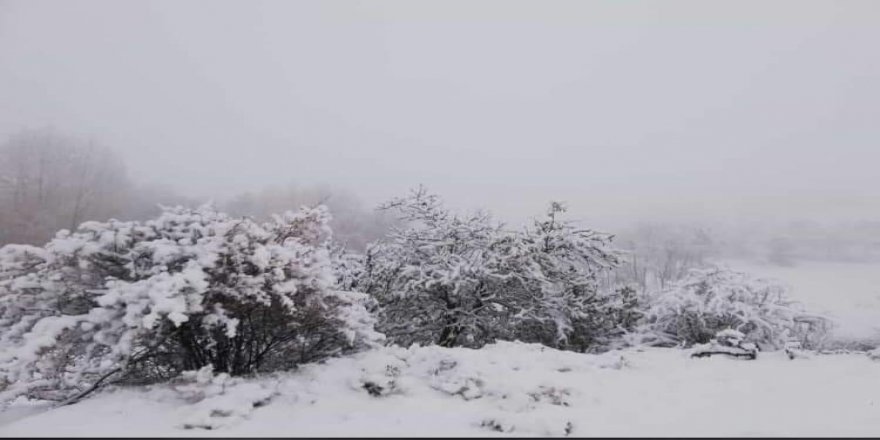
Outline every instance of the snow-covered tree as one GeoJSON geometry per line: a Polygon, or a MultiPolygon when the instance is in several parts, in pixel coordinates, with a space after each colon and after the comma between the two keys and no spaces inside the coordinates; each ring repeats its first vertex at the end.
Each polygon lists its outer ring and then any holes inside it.
{"type": "Polygon", "coordinates": [[[415,342],[448,346],[466,345],[478,347],[496,336],[492,320],[500,319],[496,315],[510,312],[514,305],[508,304],[490,286],[504,276],[493,269],[494,248],[498,248],[500,225],[493,223],[487,214],[476,214],[463,217],[451,214],[442,204],[437,196],[420,187],[406,197],[394,199],[381,208],[399,212],[405,226],[393,228],[388,240],[368,247],[366,256],[364,290],[377,298],[381,305],[380,329],[395,342],[405,344],[415,342]]]}
{"type": "Polygon", "coordinates": [[[603,338],[616,330],[617,323],[613,321],[611,294],[600,290],[599,276],[614,267],[618,261],[615,253],[610,246],[611,236],[586,229],[577,228],[573,223],[562,218],[566,210],[563,204],[552,201],[544,218],[536,220],[534,226],[513,237],[521,246],[522,261],[512,271],[520,281],[524,296],[531,296],[519,313],[524,318],[518,327],[517,338],[527,341],[540,342],[550,346],[583,351],[596,344],[603,338]]]}
{"type": "Polygon", "coordinates": [[[395,199],[383,207],[401,212],[405,228],[395,228],[387,240],[370,247],[365,258],[363,289],[379,300],[381,329],[395,342],[478,347],[498,339],[519,339],[581,350],[595,341],[595,321],[600,319],[601,300],[597,280],[597,275],[617,262],[609,247],[610,237],[592,231],[578,229],[558,217],[564,210],[561,204],[552,204],[546,219],[537,221],[534,226],[523,231],[506,231],[485,212],[462,216],[450,213],[436,196],[420,188],[406,197],[395,199]]]}
{"type": "Polygon", "coordinates": [[[769,280],[751,277],[747,274],[719,268],[693,270],[684,278],[653,297],[646,311],[646,323],[653,334],[659,337],[657,343],[690,345],[708,343],[717,333],[726,329],[732,329],[744,333],[746,341],[758,344],[763,349],[777,349],[783,346],[786,340],[798,337],[797,319],[804,314],[799,304],[787,298],[783,287],[769,280]]]}
{"type": "Polygon", "coordinates": [[[371,318],[364,308],[362,294],[335,291],[327,243],[330,238],[329,213],[321,206],[283,214],[262,225],[245,218],[233,218],[208,208],[190,210],[181,208],[167,209],[159,218],[145,222],[86,222],[75,232],[62,231],[43,248],[8,246],[0,250],[0,385],[6,397],[25,393],[55,400],[74,398],[104,383],[121,381],[141,383],[166,379],[180,372],[210,366],[216,371],[237,375],[288,368],[371,343],[380,336],[373,331],[371,318]]]}
{"type": "Polygon", "coordinates": [[[330,251],[332,270],[335,276],[336,286],[339,290],[348,291],[353,291],[357,290],[359,282],[363,277],[364,273],[364,258],[363,254],[350,251],[341,245],[336,244],[331,246],[330,251]]]}

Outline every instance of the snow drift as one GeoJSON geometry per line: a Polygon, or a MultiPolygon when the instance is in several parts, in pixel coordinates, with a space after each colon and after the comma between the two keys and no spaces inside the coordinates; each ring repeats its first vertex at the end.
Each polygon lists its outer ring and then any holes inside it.
{"type": "Polygon", "coordinates": [[[632,436],[877,435],[880,431],[880,364],[864,355],[818,355],[811,358],[790,360],[783,352],[763,353],[754,362],[724,358],[690,359],[688,351],[660,348],[613,351],[598,355],[559,351],[536,344],[501,342],[479,349],[430,347],[386,347],[303,366],[297,371],[246,379],[211,373],[208,369],[188,373],[172,383],[142,387],[110,388],[79,404],[49,410],[39,402],[19,400],[0,415],[0,435],[9,436],[133,436],[595,436],[632,436]]]}

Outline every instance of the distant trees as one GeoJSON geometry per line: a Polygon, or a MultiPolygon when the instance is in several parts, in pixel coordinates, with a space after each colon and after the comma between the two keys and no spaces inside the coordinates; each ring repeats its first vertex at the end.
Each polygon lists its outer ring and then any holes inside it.
{"type": "Polygon", "coordinates": [[[159,213],[158,204],[192,204],[192,202],[166,189],[139,186],[132,183],[128,177],[122,158],[110,148],[48,129],[23,130],[11,136],[0,147],[0,243],[39,244],[46,242],[60,229],[74,230],[85,220],[130,219],[147,219],[159,213]]]}
{"type": "Polygon", "coordinates": [[[83,141],[48,130],[27,130],[12,136],[0,148],[0,239],[0,243],[26,243],[31,244],[43,242],[58,230],[75,228],[85,219],[106,218],[120,214],[124,198],[131,190],[122,160],[110,150],[93,143],[83,141]]]}
{"type": "Polygon", "coordinates": [[[642,291],[662,290],[670,284],[683,278],[693,269],[707,266],[709,257],[718,252],[718,242],[703,228],[678,225],[651,223],[643,223],[627,231],[618,244],[626,251],[619,268],[615,271],[616,281],[635,284],[642,291]]]}
{"type": "Polygon", "coordinates": [[[362,202],[355,194],[341,188],[328,186],[309,186],[303,187],[290,185],[264,188],[260,191],[237,194],[220,203],[221,209],[233,215],[251,216],[259,220],[266,220],[274,213],[303,206],[325,205],[335,214],[331,223],[334,233],[334,240],[338,244],[352,250],[363,251],[367,244],[384,236],[395,220],[381,211],[364,207],[362,202]]]}

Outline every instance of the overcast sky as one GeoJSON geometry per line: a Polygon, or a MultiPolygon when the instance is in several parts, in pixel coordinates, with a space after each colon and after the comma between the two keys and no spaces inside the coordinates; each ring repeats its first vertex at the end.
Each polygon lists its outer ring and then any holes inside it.
{"type": "Polygon", "coordinates": [[[422,182],[460,207],[485,206],[510,219],[542,211],[546,199],[567,199],[578,217],[604,222],[614,219],[723,216],[880,218],[880,2],[876,1],[642,1],[87,1],[0,1],[0,135],[24,128],[48,126],[93,138],[122,151],[136,180],[167,183],[183,192],[207,197],[272,184],[334,184],[350,188],[375,203],[422,182]]]}

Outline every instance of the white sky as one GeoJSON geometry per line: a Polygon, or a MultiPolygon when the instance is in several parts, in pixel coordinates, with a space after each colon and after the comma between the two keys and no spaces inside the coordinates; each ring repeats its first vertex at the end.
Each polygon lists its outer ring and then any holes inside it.
{"type": "Polygon", "coordinates": [[[329,183],[351,188],[373,204],[422,183],[461,207],[486,206],[503,217],[516,218],[541,212],[547,199],[567,199],[577,216],[601,223],[638,218],[744,217],[880,218],[880,2],[876,1],[431,1],[0,1],[0,136],[27,127],[48,126],[95,138],[123,152],[136,179],[166,183],[186,193],[209,196],[267,185],[329,183]]]}

